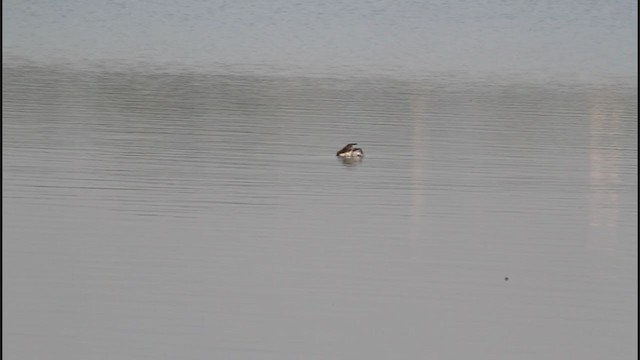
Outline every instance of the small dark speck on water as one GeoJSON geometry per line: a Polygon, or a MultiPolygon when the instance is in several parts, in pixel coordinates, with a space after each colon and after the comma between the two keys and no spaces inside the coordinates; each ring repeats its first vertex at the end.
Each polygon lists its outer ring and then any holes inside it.
{"type": "Polygon", "coordinates": [[[510,279],[507,277],[505,277],[505,281],[508,281],[510,279]]]}

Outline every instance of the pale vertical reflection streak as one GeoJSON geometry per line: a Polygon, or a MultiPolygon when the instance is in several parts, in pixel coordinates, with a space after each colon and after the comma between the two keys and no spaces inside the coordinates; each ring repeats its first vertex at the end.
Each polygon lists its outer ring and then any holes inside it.
{"type": "Polygon", "coordinates": [[[621,164],[619,145],[616,143],[617,135],[620,130],[620,124],[619,113],[614,95],[600,91],[591,98],[592,108],[590,114],[590,172],[589,176],[591,189],[588,193],[588,198],[590,217],[590,225],[598,227],[603,226],[617,226],[619,213],[619,192],[621,164]]]}
{"type": "Polygon", "coordinates": [[[411,97],[410,104],[411,107],[410,116],[412,132],[412,139],[413,161],[411,169],[412,188],[411,195],[412,202],[411,213],[412,218],[410,236],[413,241],[419,241],[421,236],[420,225],[423,220],[425,195],[424,189],[424,185],[426,181],[425,175],[426,167],[426,161],[428,154],[428,145],[426,139],[426,117],[428,105],[426,96],[417,94],[411,97]]]}

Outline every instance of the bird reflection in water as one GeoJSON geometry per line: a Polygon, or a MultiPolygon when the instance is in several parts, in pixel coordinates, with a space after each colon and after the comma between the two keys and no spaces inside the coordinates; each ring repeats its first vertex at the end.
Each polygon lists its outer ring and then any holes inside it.
{"type": "Polygon", "coordinates": [[[338,159],[344,166],[351,167],[357,166],[363,162],[363,157],[338,157],[338,159]]]}

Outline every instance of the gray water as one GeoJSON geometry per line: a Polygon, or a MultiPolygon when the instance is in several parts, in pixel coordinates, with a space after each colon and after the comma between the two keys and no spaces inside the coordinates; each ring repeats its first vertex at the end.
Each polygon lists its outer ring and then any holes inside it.
{"type": "Polygon", "coordinates": [[[144,63],[165,64],[171,67],[226,67],[300,74],[391,74],[409,78],[439,72],[475,77],[479,74],[516,74],[539,78],[598,79],[605,77],[637,78],[637,0],[519,0],[513,1],[491,0],[348,0],[299,1],[157,0],[153,1],[43,0],[4,0],[3,5],[3,58],[26,58],[36,61],[84,64],[90,63],[144,63]]]}
{"type": "Polygon", "coordinates": [[[3,355],[9,359],[637,359],[637,5],[636,1],[421,1],[227,2],[19,1],[3,1],[3,212],[3,355]],[[362,161],[341,161],[334,153],[349,142],[357,142],[366,154],[362,161]]]}
{"type": "Polygon", "coordinates": [[[143,72],[93,72],[51,67],[18,66],[3,68],[3,354],[10,358],[156,359],[161,358],[403,358],[566,359],[634,358],[637,353],[637,89],[619,86],[465,82],[451,79],[411,82],[380,78],[307,78],[143,72]],[[334,152],[348,142],[358,142],[365,152],[363,161],[348,163],[337,159],[334,152]]]}

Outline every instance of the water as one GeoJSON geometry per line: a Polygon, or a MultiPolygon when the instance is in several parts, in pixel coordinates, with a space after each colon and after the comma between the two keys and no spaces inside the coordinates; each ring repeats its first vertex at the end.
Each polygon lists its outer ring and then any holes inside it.
{"type": "Polygon", "coordinates": [[[633,358],[637,350],[637,89],[616,84],[580,85],[480,82],[441,78],[412,82],[381,78],[325,78],[149,72],[134,68],[127,71],[92,71],[24,65],[3,67],[3,354],[10,358],[318,358],[569,358],[633,358]],[[344,163],[334,153],[347,142],[358,142],[366,153],[362,162],[344,163]]]}
{"type": "Polygon", "coordinates": [[[412,79],[423,74],[443,73],[470,76],[481,74],[516,74],[539,78],[596,79],[611,77],[635,80],[637,76],[637,1],[567,0],[562,1],[440,0],[414,1],[367,0],[307,2],[285,0],[232,2],[219,0],[203,1],[198,0],[139,2],[115,1],[32,1],[8,0],[3,2],[3,58],[80,64],[109,62],[166,64],[171,67],[226,67],[300,74],[391,74],[412,79]]]}
{"type": "Polygon", "coordinates": [[[502,2],[498,1],[325,1],[321,3],[190,1],[175,2],[11,1],[3,1],[3,356],[21,359],[333,359],[636,359],[637,355],[637,5],[635,1],[502,2]],[[334,152],[353,141],[366,151],[363,161],[342,162],[334,152]]]}

